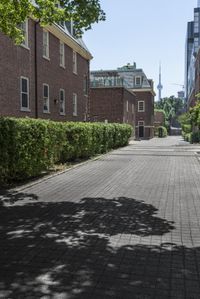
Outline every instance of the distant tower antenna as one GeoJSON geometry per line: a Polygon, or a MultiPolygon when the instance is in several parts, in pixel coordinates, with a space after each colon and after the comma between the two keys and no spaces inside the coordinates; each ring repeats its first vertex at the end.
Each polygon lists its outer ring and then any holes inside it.
{"type": "Polygon", "coordinates": [[[161,62],[159,65],[159,83],[157,87],[158,91],[158,101],[160,101],[161,97],[161,92],[163,88],[161,81],[161,62]]]}

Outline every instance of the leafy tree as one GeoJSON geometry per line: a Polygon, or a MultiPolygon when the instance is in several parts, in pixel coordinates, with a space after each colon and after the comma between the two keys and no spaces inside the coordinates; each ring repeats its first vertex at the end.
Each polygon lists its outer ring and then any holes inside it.
{"type": "Polygon", "coordinates": [[[20,24],[24,22],[26,18],[31,16],[34,19],[39,21],[43,25],[52,24],[53,22],[64,21],[69,21],[73,18],[75,33],[80,36],[83,32],[83,30],[91,29],[91,24],[105,19],[105,14],[100,5],[99,0],[0,0],[0,31],[12,38],[16,43],[20,43],[23,39],[22,34],[20,27],[20,24]]]}
{"type": "Polygon", "coordinates": [[[187,113],[181,114],[178,118],[179,122],[182,124],[187,124],[187,125],[191,124],[191,116],[189,112],[185,112],[187,113]]]}
{"type": "Polygon", "coordinates": [[[195,106],[191,108],[190,109],[189,113],[190,113],[191,122],[193,126],[194,127],[198,127],[199,130],[200,128],[200,102],[197,102],[195,106]]]}
{"type": "Polygon", "coordinates": [[[184,107],[184,103],[182,99],[172,96],[170,97],[162,98],[161,100],[155,103],[155,108],[157,109],[161,109],[165,111],[166,119],[171,125],[172,119],[176,118],[178,114],[180,114],[184,107]]]}

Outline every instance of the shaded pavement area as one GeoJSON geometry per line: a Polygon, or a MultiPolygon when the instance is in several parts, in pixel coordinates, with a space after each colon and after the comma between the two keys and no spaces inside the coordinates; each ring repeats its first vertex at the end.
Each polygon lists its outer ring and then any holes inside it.
{"type": "Polygon", "coordinates": [[[179,137],[170,137],[162,140],[156,139],[148,141],[135,142],[127,147],[113,151],[96,160],[70,170],[65,173],[16,190],[4,191],[0,197],[0,298],[49,298],[68,299],[97,298],[148,299],[153,298],[200,299],[200,167],[198,154],[199,146],[189,145],[181,141],[179,137]]]}

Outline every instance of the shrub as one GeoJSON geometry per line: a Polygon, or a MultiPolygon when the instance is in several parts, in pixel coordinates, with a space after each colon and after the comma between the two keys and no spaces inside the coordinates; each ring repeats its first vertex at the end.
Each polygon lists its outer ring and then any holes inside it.
{"type": "Polygon", "coordinates": [[[183,131],[182,130],[182,135],[184,140],[188,142],[191,142],[192,134],[193,133],[186,133],[183,131]]]}
{"type": "Polygon", "coordinates": [[[200,141],[200,131],[196,131],[198,132],[193,132],[192,131],[190,140],[187,141],[190,141],[192,143],[199,143],[200,141]]]}
{"type": "Polygon", "coordinates": [[[43,171],[49,168],[60,159],[60,153],[62,148],[66,142],[61,123],[56,125],[54,123],[49,121],[26,119],[0,118],[0,153],[1,151],[0,160],[0,180],[5,179],[11,179],[19,178],[23,179],[28,177],[37,175],[43,171]]]}
{"type": "Polygon", "coordinates": [[[157,137],[158,137],[158,127],[154,127],[154,136],[157,137]]]}
{"type": "Polygon", "coordinates": [[[113,148],[123,146],[127,144],[132,132],[132,127],[128,125],[116,124],[86,123],[82,123],[68,122],[64,123],[45,120],[38,120],[26,118],[21,119],[0,117],[0,182],[2,183],[13,180],[18,180],[39,175],[41,172],[50,169],[56,162],[65,162],[81,158],[87,158],[99,153],[103,153],[113,148]]]}
{"type": "Polygon", "coordinates": [[[182,131],[184,131],[186,133],[191,133],[192,129],[192,128],[191,124],[182,124],[181,128],[182,126],[182,131]]]}
{"type": "Polygon", "coordinates": [[[156,129],[157,132],[156,133],[157,135],[155,136],[158,136],[160,138],[166,137],[167,135],[167,129],[165,127],[161,126],[160,126],[157,128],[156,129]]]}

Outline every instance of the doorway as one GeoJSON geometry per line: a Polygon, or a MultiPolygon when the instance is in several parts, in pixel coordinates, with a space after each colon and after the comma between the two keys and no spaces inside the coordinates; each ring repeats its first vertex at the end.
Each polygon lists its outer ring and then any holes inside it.
{"type": "Polygon", "coordinates": [[[137,137],[141,138],[144,138],[144,121],[139,121],[138,124],[139,132],[139,136],[137,137]]]}

